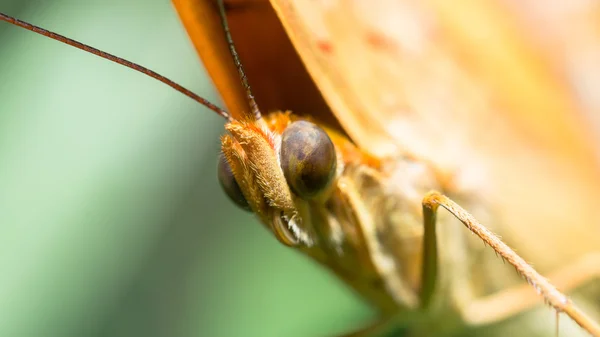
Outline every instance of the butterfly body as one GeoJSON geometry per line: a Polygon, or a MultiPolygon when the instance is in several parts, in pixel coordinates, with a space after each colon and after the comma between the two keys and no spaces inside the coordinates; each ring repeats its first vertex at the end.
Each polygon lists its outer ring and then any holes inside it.
{"type": "MultiPolygon", "coordinates": [[[[432,190],[443,191],[476,211],[477,203],[446,185],[449,179],[426,163],[410,156],[387,157],[376,159],[359,149],[343,135],[331,128],[321,125],[335,144],[337,163],[334,182],[324,195],[311,201],[292,196],[293,207],[282,205],[277,196],[261,194],[261,188],[245,195],[247,199],[254,198],[263,206],[254,206],[263,224],[277,236],[283,231],[277,228],[279,222],[273,220],[271,208],[292,210],[295,228],[291,231],[301,237],[299,244],[283,235],[282,243],[293,246],[331,270],[368,301],[379,313],[385,330],[399,328],[419,336],[450,336],[470,332],[469,322],[465,320],[463,309],[475,298],[501,290],[519,281],[519,275],[509,266],[498,267],[498,258],[483,245],[479,239],[468,233],[456,219],[442,213],[437,220],[439,270],[432,302],[424,310],[420,296],[422,284],[423,249],[425,240],[422,207],[423,196],[432,190]]],[[[311,118],[297,116],[288,111],[271,113],[256,122],[226,124],[226,129],[238,133],[235,129],[257,130],[273,144],[274,153],[281,152],[282,133],[293,123],[306,120],[313,122],[311,118]]],[[[274,181],[263,174],[271,169],[257,169],[256,180],[274,181]]],[[[253,148],[251,137],[247,137],[243,149],[253,148]]],[[[226,141],[224,147],[226,158],[231,145],[226,141]]],[[[485,218],[485,209],[479,208],[478,216],[485,218]]],[[[253,159],[248,157],[245,165],[251,167],[253,159]]],[[[244,182],[241,190],[249,189],[244,182]]],[[[273,188],[280,192],[284,187],[273,188]]],[[[531,336],[536,334],[526,329],[531,336]]]]}

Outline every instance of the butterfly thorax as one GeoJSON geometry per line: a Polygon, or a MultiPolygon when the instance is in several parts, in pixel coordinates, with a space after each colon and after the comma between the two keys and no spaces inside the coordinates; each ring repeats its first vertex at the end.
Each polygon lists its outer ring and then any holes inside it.
{"type": "Polygon", "coordinates": [[[440,189],[435,176],[425,165],[407,158],[395,158],[382,161],[380,167],[354,162],[344,164],[331,197],[323,204],[313,204],[310,209],[311,225],[317,236],[316,245],[306,251],[328,266],[384,312],[394,312],[400,309],[415,309],[418,305],[418,295],[421,269],[423,229],[421,205],[422,195],[433,189],[440,189]]]}
{"type": "MultiPolygon", "coordinates": [[[[427,165],[409,156],[378,159],[359,149],[347,138],[334,130],[322,126],[327,132],[335,145],[338,161],[335,180],[330,189],[323,197],[308,201],[296,198],[295,203],[302,219],[302,227],[311,239],[312,245],[300,248],[310,256],[331,269],[385,315],[418,308],[419,304],[418,295],[420,286],[423,236],[422,197],[430,190],[443,190],[436,172],[427,165]]],[[[284,117],[280,114],[272,114],[265,119],[274,132],[281,133],[288,123],[299,118],[288,113],[284,117]]]]}

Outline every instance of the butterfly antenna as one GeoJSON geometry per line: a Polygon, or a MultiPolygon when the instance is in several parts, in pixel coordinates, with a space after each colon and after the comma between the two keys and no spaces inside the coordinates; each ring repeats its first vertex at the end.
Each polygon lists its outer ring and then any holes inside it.
{"type": "Polygon", "coordinates": [[[4,14],[0,12],[0,20],[8,22],[15,25],[66,44],[93,54],[147,75],[171,87],[210,109],[231,122],[232,118],[228,112],[182,86],[171,80],[145,67],[108,53],[102,51],[85,44],[39,27],[4,14]]]}
{"type": "Polygon", "coordinates": [[[250,105],[251,110],[257,121],[261,118],[261,113],[253,95],[241,62],[238,54],[235,48],[227,20],[226,15],[224,1],[222,0],[218,0],[219,11],[222,24],[226,37],[228,45],[236,66],[243,86],[246,91],[246,95],[250,105]]]}

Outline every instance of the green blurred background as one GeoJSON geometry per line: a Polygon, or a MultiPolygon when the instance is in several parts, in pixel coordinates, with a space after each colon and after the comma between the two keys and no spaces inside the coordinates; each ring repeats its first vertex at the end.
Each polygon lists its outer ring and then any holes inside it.
{"type": "MultiPolygon", "coordinates": [[[[216,179],[216,160],[223,121],[186,97],[145,76],[13,26],[0,23],[0,336],[328,336],[366,324],[374,315],[362,302],[329,274],[299,254],[280,246],[252,216],[235,208],[222,193],[216,179]]],[[[152,68],[215,101],[219,101],[168,0],[67,0],[47,1],[0,0],[0,11],[37,24],[152,68]]]]}

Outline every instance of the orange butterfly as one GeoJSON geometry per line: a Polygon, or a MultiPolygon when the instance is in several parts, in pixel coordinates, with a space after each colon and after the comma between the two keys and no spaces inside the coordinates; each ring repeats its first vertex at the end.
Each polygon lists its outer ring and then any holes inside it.
{"type": "MultiPolygon", "coordinates": [[[[528,63],[526,67],[516,61],[516,69],[525,69],[524,75],[525,81],[516,82],[510,77],[515,74],[509,71],[503,72],[495,72],[488,78],[483,70],[488,70],[492,67],[485,63],[481,64],[474,61],[486,61],[495,59],[486,55],[471,55],[465,51],[471,51],[469,39],[465,42],[463,34],[469,30],[461,29],[459,24],[452,20],[456,19],[460,22],[478,22],[472,18],[468,20],[460,19],[464,12],[470,13],[483,22],[479,22],[481,26],[477,25],[476,28],[486,28],[487,24],[494,27],[498,26],[503,27],[503,22],[493,15],[490,17],[482,14],[498,13],[490,10],[491,4],[489,8],[472,3],[467,3],[457,7],[461,9],[460,13],[444,7],[443,4],[427,4],[420,8],[399,8],[393,7],[398,4],[382,4],[382,10],[377,11],[377,6],[373,6],[357,9],[359,3],[354,3],[350,6],[336,7],[335,1],[324,4],[330,7],[322,8],[315,6],[303,7],[302,3],[283,2],[275,4],[296,46],[313,77],[319,86],[319,90],[314,90],[305,72],[302,76],[303,67],[296,64],[295,68],[291,65],[282,70],[290,70],[289,73],[299,77],[293,77],[294,81],[282,82],[277,78],[282,74],[270,74],[265,71],[265,77],[260,80],[252,80],[253,75],[250,75],[252,86],[260,87],[262,83],[266,83],[263,88],[269,88],[269,79],[278,79],[270,83],[270,89],[260,94],[257,89],[257,98],[262,107],[270,105],[262,105],[261,100],[267,100],[273,96],[277,97],[284,103],[288,98],[292,102],[292,95],[296,100],[297,104],[306,104],[315,106],[316,111],[328,110],[322,106],[323,100],[317,95],[319,91],[324,93],[325,98],[330,106],[332,106],[335,113],[344,113],[346,117],[340,117],[341,123],[355,123],[346,126],[346,131],[356,143],[362,146],[362,150],[358,150],[344,138],[344,134],[339,134],[332,130],[326,129],[335,143],[338,156],[342,155],[342,166],[338,165],[338,170],[342,167],[345,175],[337,178],[332,185],[324,185],[325,193],[339,193],[332,200],[342,200],[341,206],[351,206],[349,210],[351,214],[344,214],[344,209],[335,209],[334,215],[338,215],[339,225],[343,227],[343,233],[346,237],[337,238],[342,244],[339,248],[344,248],[337,254],[346,255],[349,261],[356,258],[351,256],[353,250],[347,250],[343,243],[351,241],[350,232],[369,227],[364,225],[370,222],[369,218],[363,219],[359,216],[373,214],[377,216],[372,219],[379,221],[388,221],[391,217],[404,216],[400,214],[395,214],[392,210],[400,210],[407,205],[396,205],[392,208],[381,207],[391,198],[377,199],[382,188],[381,181],[379,173],[367,174],[362,171],[354,177],[361,178],[374,178],[370,180],[343,179],[349,177],[348,169],[353,166],[348,164],[354,160],[361,164],[384,173],[390,158],[411,163],[421,161],[428,163],[428,165],[416,165],[420,168],[425,167],[433,168],[432,176],[438,180],[439,187],[460,201],[470,211],[485,219],[484,223],[492,225],[496,222],[494,231],[503,234],[505,240],[513,246],[519,248],[519,252],[533,262],[542,270],[546,267],[553,270],[568,263],[572,264],[570,272],[565,273],[564,269],[557,275],[564,276],[564,280],[559,280],[568,287],[570,282],[578,284],[581,280],[576,272],[586,272],[592,274],[597,273],[594,268],[597,264],[594,253],[596,236],[591,234],[598,228],[588,223],[592,217],[590,203],[594,202],[586,197],[594,197],[596,183],[595,176],[596,158],[595,148],[589,145],[589,141],[584,140],[586,136],[592,138],[593,132],[587,131],[581,136],[572,130],[569,132],[569,118],[560,119],[557,115],[564,114],[566,105],[559,104],[563,99],[560,94],[569,90],[559,90],[553,91],[547,88],[552,82],[541,81],[529,83],[529,80],[536,79],[537,73],[529,74],[530,69],[537,68],[538,62],[528,63]],[[455,30],[443,30],[456,35],[443,36],[438,42],[455,42],[457,45],[440,43],[441,48],[435,47],[432,52],[431,58],[409,58],[406,64],[399,62],[406,53],[406,49],[401,49],[402,53],[393,49],[400,45],[405,48],[403,44],[405,36],[395,36],[391,38],[382,34],[377,34],[379,29],[386,33],[397,31],[389,28],[384,29],[378,28],[364,34],[360,33],[372,28],[378,24],[387,22],[381,19],[387,15],[393,17],[403,13],[409,24],[411,18],[417,18],[413,25],[419,26],[420,15],[424,14],[427,19],[432,20],[434,26],[439,22],[444,23],[443,27],[457,28],[455,30]],[[526,98],[536,97],[537,90],[542,92],[537,94],[544,99],[532,99],[532,102],[526,102],[534,107],[542,106],[538,109],[546,113],[545,118],[556,124],[549,124],[549,130],[553,132],[552,136],[558,136],[562,137],[560,146],[548,145],[549,141],[548,130],[541,124],[520,124],[519,117],[525,116],[526,122],[528,114],[534,114],[528,109],[519,110],[520,104],[525,104],[518,99],[523,93],[527,93],[526,98]],[[576,203],[563,201],[557,204],[551,204],[557,199],[537,186],[538,182],[548,176],[559,174],[565,174],[560,176],[563,181],[552,181],[553,186],[549,186],[553,192],[562,195],[570,192],[573,187],[576,193],[568,196],[573,199],[581,197],[576,203]],[[515,114],[518,116],[509,118],[507,122],[501,118],[493,118],[494,123],[482,123],[488,127],[485,132],[469,129],[461,131],[461,127],[467,127],[475,116],[474,111],[481,112],[483,121],[489,121],[489,117],[485,113],[494,116],[499,116],[515,114]],[[428,119],[429,114],[441,110],[425,104],[431,101],[438,103],[445,103],[444,107],[452,113],[451,117],[460,116],[460,109],[464,109],[463,113],[467,114],[466,121],[459,118],[454,118],[439,123],[436,119],[444,120],[443,115],[428,119]],[[535,235],[531,235],[525,238],[527,245],[519,245],[519,236],[512,232],[521,233],[532,226],[534,222],[539,223],[543,222],[545,226],[551,227],[551,229],[544,228],[544,231],[535,231],[535,235]],[[585,235],[578,236],[578,245],[574,245],[567,235],[571,234],[571,230],[561,230],[557,228],[566,222],[575,230],[577,225],[584,227],[585,235]],[[505,133],[508,129],[512,130],[513,124],[517,126],[516,130],[531,130],[533,142],[526,137],[518,137],[514,135],[517,131],[505,133]],[[423,137],[423,134],[412,134],[406,135],[397,133],[398,129],[409,132],[413,130],[422,130],[433,131],[434,137],[430,135],[423,137]],[[543,242],[542,247],[536,247],[531,243],[534,236],[536,240],[543,240],[542,234],[549,235],[553,233],[555,240],[550,240],[543,242]],[[357,190],[367,193],[366,188],[376,187],[377,192],[368,198],[361,198],[361,194],[352,194],[357,190]],[[507,169],[506,161],[501,162],[496,158],[491,158],[489,153],[504,154],[505,159],[513,159],[507,169]],[[522,200],[536,200],[541,209],[534,209],[529,205],[522,205],[522,200]],[[387,116],[381,121],[376,115],[380,113],[385,113],[393,108],[397,109],[391,116],[387,116]],[[395,78],[395,81],[370,82],[368,78],[395,78]],[[519,193],[506,196],[503,189],[518,189],[519,193]],[[430,90],[438,82],[447,86],[439,88],[441,92],[430,90]],[[519,145],[514,148],[510,148],[508,154],[500,149],[511,144],[519,145]],[[425,67],[417,67],[421,63],[434,66],[430,74],[425,67]],[[524,90],[513,90],[513,84],[517,89],[518,85],[523,86],[527,89],[536,89],[531,92],[524,90]],[[410,143],[415,138],[424,138],[423,143],[414,144],[410,143]],[[396,122],[394,116],[404,114],[400,125],[396,122]],[[498,135],[502,136],[500,145],[492,146],[498,135]],[[345,41],[344,37],[361,37],[365,39],[345,41]],[[448,80],[457,80],[458,86],[448,86],[448,80]],[[427,145],[432,147],[434,152],[442,149],[441,153],[428,153],[427,145]],[[543,248],[552,243],[552,251],[546,253],[543,248]],[[456,139],[457,129],[459,134],[464,134],[466,139],[456,139]],[[399,94],[385,96],[386,89],[399,94]],[[565,161],[568,152],[569,161],[579,165],[568,165],[565,161]],[[461,160],[456,161],[455,157],[450,158],[458,151],[461,160]],[[574,222],[576,216],[589,221],[574,222]],[[285,87],[282,83],[298,84],[298,86],[285,87]],[[566,212],[568,219],[560,218],[561,212],[566,212]],[[354,29],[358,34],[348,34],[350,28],[354,29]],[[464,59],[472,61],[464,64],[457,61],[464,59]],[[471,66],[475,69],[464,74],[460,71],[469,70],[471,66]],[[299,93],[311,93],[317,96],[299,95],[299,93]],[[513,227],[516,221],[522,222],[519,227],[513,227]],[[356,65],[363,66],[368,69],[355,69],[356,65]],[[457,92],[445,92],[449,88],[456,89],[457,92]],[[434,77],[441,74],[447,76],[440,79],[434,77]],[[372,213],[373,210],[386,211],[381,213],[372,213]],[[371,9],[378,14],[371,17],[371,9]],[[528,188],[520,187],[524,185],[523,180],[527,183],[528,188]],[[508,208],[514,204],[521,207],[508,208]],[[579,173],[574,178],[570,175],[574,173],[579,173]],[[425,96],[418,94],[426,90],[425,96]],[[473,96],[472,93],[481,94],[481,96],[473,96]],[[408,125],[402,126],[402,124],[408,120],[408,125]],[[538,164],[538,160],[548,165],[538,164]],[[512,215],[520,215],[513,220],[512,215]],[[531,192],[532,186],[538,187],[531,192]],[[450,104],[457,99],[457,104],[450,104]],[[391,109],[384,109],[388,104],[391,109]],[[378,71],[380,65],[384,70],[378,71]],[[318,19],[322,16],[316,14],[322,14],[323,20],[318,19]],[[450,122],[456,122],[460,125],[455,125],[450,122]],[[468,86],[472,82],[478,84],[468,86]],[[332,92],[327,91],[328,85],[332,92]],[[360,209],[363,205],[367,210],[360,209]],[[491,106],[484,104],[492,102],[491,106]],[[364,117],[364,123],[359,122],[364,117]],[[468,155],[462,156],[463,151],[468,155]],[[498,219],[505,220],[498,223],[498,219]],[[414,89],[410,86],[415,83],[414,89]],[[575,210],[574,214],[568,213],[575,210]],[[511,233],[510,228],[515,228],[511,233]],[[420,83],[421,79],[426,83],[420,83]],[[342,99],[335,95],[341,95],[342,99]],[[345,200],[339,198],[348,197],[345,200]],[[521,202],[514,200],[519,198],[521,202]],[[407,9],[408,15],[404,14],[407,9]],[[324,31],[326,36],[321,35],[324,31]],[[381,62],[370,62],[372,61],[383,61],[381,62]],[[588,265],[584,263],[591,261],[588,265]],[[432,80],[433,75],[432,83],[426,81],[432,80]],[[368,18],[373,18],[371,22],[368,18]],[[402,67],[396,69],[398,65],[402,67]],[[505,77],[509,77],[508,82],[505,77]],[[444,134],[449,131],[449,135],[444,134]],[[434,139],[439,136],[439,140],[434,139]],[[444,21],[447,17],[448,22],[444,21]],[[470,10],[464,11],[465,8],[470,10]],[[364,16],[365,20],[361,21],[364,16]],[[503,81],[507,81],[508,85],[503,81]],[[366,100],[367,104],[362,100],[366,100]],[[567,259],[570,255],[571,259],[567,259]],[[512,127],[507,127],[506,124],[512,127]]],[[[421,261],[419,261],[420,254],[414,254],[415,250],[420,251],[419,245],[413,246],[414,242],[419,242],[423,234],[416,225],[407,229],[397,228],[403,233],[390,233],[386,236],[378,235],[380,233],[367,233],[363,231],[363,239],[373,244],[378,244],[387,240],[394,240],[397,236],[404,240],[405,245],[400,245],[396,242],[383,244],[379,247],[370,247],[372,262],[366,261],[366,265],[347,265],[337,269],[338,272],[350,271],[355,272],[357,276],[383,280],[383,284],[373,284],[366,288],[360,288],[367,280],[348,280],[348,275],[340,275],[345,278],[374,303],[379,305],[384,312],[391,313],[395,312],[401,306],[401,310],[412,309],[410,290],[418,290],[420,282],[418,275],[420,271],[419,265],[421,261]],[[403,259],[402,264],[398,266],[398,261],[393,262],[393,266],[389,266],[394,273],[398,272],[407,284],[396,284],[391,282],[398,277],[387,277],[381,268],[385,263],[385,256],[381,256],[381,253],[390,255],[403,259]],[[400,252],[385,252],[383,248],[391,248],[399,248],[400,252]],[[381,297],[383,287],[390,298],[381,297]],[[375,275],[365,275],[370,271],[376,271],[375,275]],[[373,264],[370,270],[369,263],[373,264]],[[401,292],[408,289],[406,293],[401,292]]],[[[473,300],[473,295],[483,295],[504,289],[516,282],[517,277],[511,277],[507,271],[511,271],[509,267],[502,269],[497,260],[487,254],[490,251],[486,248],[477,249],[477,244],[481,245],[479,241],[466,238],[465,246],[470,248],[468,258],[462,257],[458,254],[463,250],[463,245],[456,245],[454,238],[460,238],[467,230],[456,225],[456,231],[446,232],[447,229],[440,228],[440,248],[442,263],[440,267],[440,275],[442,282],[437,283],[444,285],[440,288],[446,291],[445,286],[452,288],[452,282],[446,283],[448,275],[453,275],[451,281],[455,282],[459,280],[466,283],[459,283],[457,288],[462,296],[456,296],[451,298],[443,297],[434,297],[434,303],[444,310],[448,306],[459,309],[468,308],[463,301],[473,300]],[[447,240],[447,233],[460,233],[458,234],[451,234],[453,239],[447,240]],[[466,277],[468,274],[473,278],[466,277]]],[[[496,318],[500,317],[500,321],[508,314],[520,311],[519,304],[524,302],[531,304],[531,300],[525,300],[532,297],[532,292],[530,288],[521,287],[511,295],[521,295],[517,299],[508,297],[511,301],[503,302],[496,306],[485,306],[475,307],[481,309],[463,312],[463,316],[453,320],[445,320],[445,318],[452,318],[455,313],[446,310],[436,311],[436,306],[425,315],[418,314],[414,316],[404,314],[400,315],[411,319],[402,322],[403,327],[408,328],[410,332],[415,333],[422,332],[446,334],[454,332],[461,334],[465,333],[464,329],[468,328],[473,334],[472,325],[486,323],[485,319],[491,317],[496,318]],[[463,327],[464,322],[471,325],[467,327],[463,327]],[[487,308],[493,310],[486,312],[482,310],[487,308]],[[509,306],[508,312],[503,312],[499,309],[506,310],[509,306]],[[435,317],[433,324],[428,323],[435,317]],[[483,323],[480,317],[484,318],[483,323]]],[[[302,232],[286,231],[294,227],[285,228],[286,223],[277,223],[276,221],[290,222],[295,219],[291,216],[275,218],[273,223],[263,220],[283,242],[292,245],[297,244],[296,240],[301,239],[306,243],[314,239],[310,235],[302,237],[302,232]]],[[[250,111],[246,106],[244,94],[239,88],[228,85],[222,90],[229,106],[239,103],[238,109],[231,110],[238,113],[250,111]]],[[[282,132],[288,122],[296,118],[287,114],[274,117],[265,116],[265,120],[269,129],[282,132]]],[[[214,71],[230,69],[224,72],[225,76],[218,81],[224,81],[228,78],[235,78],[235,68],[228,65],[226,59],[220,57],[215,60],[222,62],[208,67],[214,71]]],[[[580,118],[590,118],[585,113],[593,104],[587,96],[581,94],[580,109],[572,109],[572,111],[581,111],[580,118]]],[[[235,128],[236,124],[232,123],[227,127],[234,137],[240,137],[244,139],[245,132],[252,128],[252,124],[241,124],[242,131],[235,128]]],[[[278,57],[281,46],[276,43],[277,40],[270,40],[272,48],[270,52],[274,55],[271,59],[275,59],[285,65],[291,59],[278,57]]],[[[529,58],[519,53],[517,58],[510,58],[512,48],[506,48],[502,53],[492,50],[491,56],[508,54],[508,60],[517,61],[527,60],[529,58]]],[[[533,335],[528,329],[537,324],[536,322],[528,321],[518,325],[519,331],[527,335],[533,335]]],[[[231,4],[234,15],[236,9],[244,13],[252,13],[255,8],[251,5],[246,7],[242,4],[231,4]]],[[[398,193],[397,187],[409,188],[409,190],[401,190],[402,193],[409,192],[415,186],[398,186],[397,180],[390,180],[395,183],[390,186],[390,194],[398,193]]],[[[183,17],[189,14],[201,13],[207,15],[211,14],[210,10],[198,12],[191,9],[200,7],[192,7],[183,10],[179,7],[183,17]]],[[[299,185],[295,185],[286,177],[294,192],[293,198],[303,194],[302,189],[299,185]]],[[[296,205],[290,207],[297,207],[299,214],[307,214],[302,208],[302,200],[292,199],[296,205]]],[[[252,64],[251,60],[261,54],[254,49],[245,62],[252,64]]],[[[314,257],[329,264],[331,256],[312,255],[314,257]]],[[[314,209],[319,210],[313,203],[308,206],[315,208],[309,213],[317,217],[314,209]]],[[[564,56],[567,60],[574,58],[577,52],[564,56]]],[[[409,208],[407,214],[416,214],[419,210],[409,208]]],[[[401,219],[401,223],[405,225],[411,223],[411,219],[401,219]]],[[[417,195],[418,201],[426,195],[423,190],[417,195]]],[[[515,41],[518,36],[511,35],[507,42],[515,41]]],[[[577,124],[577,130],[586,130],[586,126],[577,124]]],[[[439,223],[445,223],[449,218],[443,220],[444,215],[440,215],[439,223]]],[[[211,40],[210,45],[212,46],[219,43],[219,39],[211,40]]],[[[411,169],[413,165],[409,165],[408,169],[402,173],[414,173],[411,169]]],[[[490,36],[500,38],[502,34],[496,32],[490,36]]],[[[199,21],[204,25],[209,23],[205,20],[196,20],[196,25],[199,21]]],[[[254,211],[261,210],[257,205],[251,205],[254,211]]],[[[180,2],[177,6],[191,5],[186,2],[180,2]]],[[[486,32],[486,29],[475,29],[477,33],[486,32]]],[[[326,219],[329,224],[335,223],[335,219],[326,219]]],[[[424,181],[424,185],[431,186],[431,181],[424,181]]],[[[548,69],[543,68],[541,74],[547,74],[548,69]]],[[[188,24],[188,29],[193,32],[193,25],[188,24]]],[[[422,172],[417,172],[414,177],[420,177],[422,172]]],[[[590,123],[588,130],[593,129],[594,125],[590,123]]],[[[258,135],[265,130],[255,130],[258,135]]],[[[315,252],[309,249],[305,250],[310,254],[315,252]]],[[[500,329],[506,329],[504,321],[500,329]]],[[[237,40],[240,35],[233,32],[237,40]]],[[[515,66],[514,62],[507,62],[511,66],[515,66]]],[[[575,329],[573,333],[579,333],[582,331],[575,329]]],[[[416,181],[417,187],[421,187],[420,182],[416,181]]],[[[267,205],[271,207],[281,207],[278,205],[267,205]]],[[[258,69],[266,69],[262,64],[258,69]]],[[[235,161],[230,159],[229,166],[235,161]]],[[[237,115],[241,122],[245,122],[239,117],[242,115],[237,115]]],[[[268,14],[268,7],[263,7],[262,11],[266,8],[268,14]]],[[[585,69],[593,69],[592,65],[585,69]]],[[[408,185],[415,184],[412,180],[408,185]]],[[[512,46],[509,44],[501,44],[505,46],[512,46]]],[[[215,47],[214,50],[224,50],[215,47]]],[[[507,61],[502,56],[500,60],[507,61]]],[[[590,75],[584,74],[584,79],[590,75]]],[[[250,47],[257,47],[251,43],[250,47]]],[[[325,233],[326,237],[332,233],[325,233]]],[[[482,330],[475,330],[478,334],[482,330]]],[[[235,28],[235,19],[232,24],[235,28]]],[[[288,188],[282,185],[281,189],[288,188]]],[[[558,280],[552,277],[553,282],[558,280]]],[[[508,66],[508,70],[514,69],[508,66]]],[[[549,326],[546,321],[545,327],[549,326]]],[[[242,25],[238,27],[249,27],[242,25]]],[[[473,25],[467,28],[472,29],[473,25]]],[[[304,221],[308,220],[303,216],[304,221]]],[[[248,32],[253,31],[248,28],[248,32]]],[[[290,103],[289,107],[294,107],[290,103]]],[[[536,116],[531,119],[536,120],[536,116]]],[[[567,117],[571,115],[566,113],[567,117]]],[[[346,260],[337,258],[337,260],[346,260]]],[[[408,28],[407,32],[411,32],[408,28]]]]}
{"type": "MultiPolygon", "coordinates": [[[[249,171],[241,166],[253,164],[252,154],[254,141],[261,133],[244,134],[241,130],[252,125],[242,121],[253,118],[242,87],[234,84],[237,74],[221,32],[214,2],[174,0],[175,7],[226,104],[242,123],[228,129],[234,138],[224,137],[224,154],[249,206],[284,244],[302,246],[301,250],[329,267],[382,311],[383,317],[401,317],[427,303],[427,268],[421,259],[423,234],[422,215],[416,207],[429,189],[439,189],[451,195],[512,247],[560,286],[570,290],[595,280],[600,266],[596,200],[600,200],[600,179],[593,112],[598,110],[592,91],[599,78],[597,65],[587,62],[589,74],[575,64],[598,55],[598,9],[592,4],[563,8],[558,1],[553,10],[532,4],[522,7],[512,3],[466,1],[450,4],[435,1],[420,3],[384,1],[272,1],[273,12],[265,1],[232,1],[227,3],[232,34],[259,106],[264,111],[290,109],[295,113],[327,114],[326,102],[353,141],[362,148],[362,158],[334,139],[343,163],[332,191],[317,199],[303,195],[294,184],[294,174],[283,171],[292,192],[291,197],[271,196],[268,187],[259,187],[244,175],[259,177],[270,170],[267,165],[249,171]],[[271,208],[281,211],[282,220],[272,219],[271,208]],[[296,214],[305,224],[296,228],[296,214]],[[297,206],[282,206],[288,198],[297,206]],[[364,173],[365,166],[379,173],[364,173]],[[413,160],[424,164],[413,168],[413,160]],[[580,38],[571,41],[570,33],[580,38]],[[433,173],[421,172],[433,167],[433,173]]],[[[426,335],[485,326],[534,307],[534,291],[519,284],[519,277],[507,267],[502,268],[491,251],[474,238],[455,233],[452,225],[438,233],[440,262],[437,301],[430,312],[402,324],[413,333],[426,335]]],[[[280,133],[290,121],[279,115],[268,115],[265,126],[283,138],[282,148],[286,148],[286,133],[280,133]]],[[[524,336],[534,333],[522,325],[524,336]]],[[[589,332],[600,334],[594,325],[589,332]]],[[[544,333],[552,333],[552,323],[544,333]]],[[[462,212],[451,209],[459,218],[462,212]]],[[[284,155],[281,166],[288,165],[284,155]]]]}

